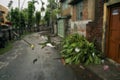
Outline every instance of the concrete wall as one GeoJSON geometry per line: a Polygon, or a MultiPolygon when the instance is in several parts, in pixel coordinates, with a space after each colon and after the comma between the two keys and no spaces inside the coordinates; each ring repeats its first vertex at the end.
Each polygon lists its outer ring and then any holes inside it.
{"type": "Polygon", "coordinates": [[[88,0],[88,4],[89,8],[88,9],[88,19],[93,20],[95,19],[95,0],[88,0]]]}
{"type": "Polygon", "coordinates": [[[77,21],[71,22],[71,31],[69,32],[73,33],[77,33],[76,32],[80,34],[80,35],[84,35],[86,38],[86,25],[89,24],[87,23],[91,21],[89,20],[84,20],[82,21],[77,21]]]}
{"type": "Polygon", "coordinates": [[[71,13],[71,7],[69,7],[67,8],[62,11],[62,15],[64,16],[72,14],[71,13]]]}
{"type": "Polygon", "coordinates": [[[77,18],[76,13],[76,6],[72,6],[71,13],[72,16],[71,17],[72,20],[70,21],[76,21],[76,16],[77,18]]]}
{"type": "Polygon", "coordinates": [[[82,20],[88,20],[88,15],[89,13],[88,12],[89,8],[87,8],[91,6],[88,5],[88,0],[84,0],[83,3],[83,9],[82,13],[83,17],[82,15],[82,20]]]}
{"type": "MultiPolygon", "coordinates": [[[[83,2],[84,6],[83,4],[83,9],[82,14],[83,12],[83,16],[82,20],[94,20],[95,16],[95,0],[84,0],[83,2]]],[[[72,7],[72,20],[75,21],[77,16],[76,13],[76,6],[74,4],[72,7]]]]}
{"type": "Polygon", "coordinates": [[[9,20],[6,19],[6,17],[8,13],[8,9],[5,7],[1,5],[0,6],[0,11],[4,11],[5,13],[4,15],[3,13],[4,19],[5,22],[9,20]]]}

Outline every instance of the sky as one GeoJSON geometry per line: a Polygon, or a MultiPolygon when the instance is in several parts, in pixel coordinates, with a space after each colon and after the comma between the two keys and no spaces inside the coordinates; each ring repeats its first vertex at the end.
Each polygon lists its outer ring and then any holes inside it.
{"type": "MultiPolygon", "coordinates": [[[[31,0],[20,0],[20,7],[22,7],[22,4],[23,6],[24,7],[22,8],[27,8],[27,2],[29,1],[33,1],[31,0]],[[23,2],[25,4],[23,5],[23,4],[23,2]],[[24,2],[24,1],[25,1],[26,2],[24,2]]],[[[10,0],[0,0],[0,4],[6,7],[7,7],[10,0]]],[[[35,3],[36,10],[39,11],[41,8],[41,4],[40,0],[36,0],[40,3],[39,4],[35,3]]],[[[12,6],[15,8],[16,7],[18,7],[18,0],[12,0],[13,2],[12,6]]],[[[47,0],[41,0],[46,4],[44,6],[45,8],[47,3],[48,5],[47,0]]]]}

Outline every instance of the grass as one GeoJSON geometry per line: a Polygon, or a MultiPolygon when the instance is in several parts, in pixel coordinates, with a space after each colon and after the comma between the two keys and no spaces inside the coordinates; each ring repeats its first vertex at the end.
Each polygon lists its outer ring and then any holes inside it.
{"type": "Polygon", "coordinates": [[[5,47],[6,48],[0,48],[0,55],[1,55],[7,52],[13,48],[13,44],[12,46],[13,41],[11,41],[7,43],[5,47]]]}
{"type": "MultiPolygon", "coordinates": [[[[7,43],[6,44],[5,48],[0,48],[0,55],[1,55],[9,51],[13,48],[13,45],[12,45],[14,41],[15,40],[11,41],[10,41],[7,43]]],[[[20,37],[23,38],[27,35],[32,34],[32,32],[27,32],[25,33],[20,37]]]]}

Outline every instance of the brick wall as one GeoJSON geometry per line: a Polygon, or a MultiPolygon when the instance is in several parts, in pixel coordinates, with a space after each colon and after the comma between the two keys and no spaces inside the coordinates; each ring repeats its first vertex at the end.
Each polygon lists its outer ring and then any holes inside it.
{"type": "Polygon", "coordinates": [[[62,16],[65,16],[70,15],[71,11],[71,7],[69,7],[65,9],[62,11],[62,16]]]}
{"type": "Polygon", "coordinates": [[[87,25],[90,20],[88,20],[88,0],[84,0],[83,3],[82,17],[82,20],[77,20],[76,6],[76,5],[73,6],[72,9],[73,7],[72,12],[72,18],[71,27],[71,31],[69,32],[74,33],[75,32],[76,34],[76,32],[80,34],[81,35],[87,36],[86,35],[86,23],[87,25]]]}
{"type": "Polygon", "coordinates": [[[77,18],[76,13],[76,6],[72,6],[72,18],[71,16],[72,20],[72,21],[76,21],[76,16],[77,18]]]}
{"type": "Polygon", "coordinates": [[[104,5],[103,0],[96,0],[96,1],[95,5],[96,3],[95,10],[95,20],[93,22],[89,22],[87,25],[86,30],[86,36],[89,41],[94,41],[97,48],[97,49],[101,50],[102,38],[102,33],[103,19],[103,3],[104,5]]]}
{"type": "Polygon", "coordinates": [[[96,44],[97,49],[101,50],[102,46],[101,47],[102,43],[102,34],[103,18],[103,4],[104,6],[103,0],[95,0],[95,5],[94,2],[91,2],[91,5],[89,2],[93,0],[84,0],[83,3],[82,19],[83,20],[76,20],[77,15],[76,14],[75,4],[72,8],[73,9],[72,12],[72,18],[71,27],[71,31],[70,31],[71,33],[78,32],[78,33],[83,35],[91,42],[95,41],[95,46],[96,44]],[[96,10],[93,10],[94,9],[96,10]]]}
{"type": "MultiPolygon", "coordinates": [[[[82,20],[88,20],[88,11],[89,5],[88,4],[88,0],[84,0],[83,3],[82,18],[82,20]]],[[[76,5],[73,5],[72,8],[72,21],[76,21],[77,16],[76,11],[76,5]]],[[[66,9],[65,11],[67,11],[66,9]]]]}
{"type": "Polygon", "coordinates": [[[83,2],[84,6],[83,4],[83,8],[82,15],[83,13],[82,19],[84,20],[88,19],[88,8],[89,10],[88,0],[84,0],[83,2]]]}

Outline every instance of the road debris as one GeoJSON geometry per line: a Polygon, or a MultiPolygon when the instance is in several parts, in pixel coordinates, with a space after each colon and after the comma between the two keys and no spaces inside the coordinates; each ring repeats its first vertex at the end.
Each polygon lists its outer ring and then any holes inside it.
{"type": "Polygon", "coordinates": [[[38,59],[37,58],[33,60],[33,64],[35,64],[36,63],[38,59]]]}
{"type": "Polygon", "coordinates": [[[104,65],[103,67],[103,71],[104,69],[105,71],[109,69],[109,66],[108,65],[104,65]]]}
{"type": "Polygon", "coordinates": [[[25,41],[29,46],[30,44],[30,46],[32,49],[33,51],[35,46],[26,40],[24,38],[23,41],[25,41]]]}
{"type": "Polygon", "coordinates": [[[51,43],[47,43],[46,46],[51,47],[56,47],[51,44],[51,43]]]}

